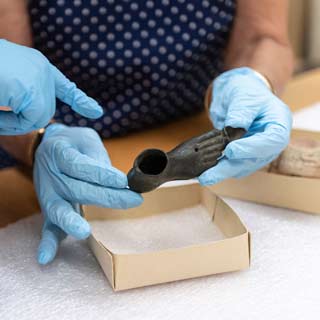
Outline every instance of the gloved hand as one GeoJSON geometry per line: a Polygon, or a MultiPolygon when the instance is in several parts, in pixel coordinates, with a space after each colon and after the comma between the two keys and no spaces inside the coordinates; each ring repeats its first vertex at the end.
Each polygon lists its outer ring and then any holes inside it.
{"type": "Polygon", "coordinates": [[[56,97],[70,106],[75,111],[83,116],[94,119],[102,116],[103,111],[96,101],[89,97],[72,83],[38,51],[34,49],[12,43],[5,40],[0,40],[0,106],[10,107],[12,111],[0,111],[0,135],[17,135],[26,133],[43,127],[48,124],[55,112],[56,106],[56,97]]]}
{"type": "Polygon", "coordinates": [[[108,155],[99,136],[92,128],[68,127],[61,124],[53,124],[48,127],[40,144],[35,153],[34,174],[34,183],[44,218],[44,223],[41,240],[38,251],[38,263],[46,264],[54,259],[60,241],[68,234],[78,239],[87,238],[90,234],[90,226],[87,221],[78,214],[73,207],[74,203],[87,204],[92,204],[105,207],[125,209],[140,205],[143,200],[140,195],[127,189],[127,179],[126,175],[112,166],[108,155]]]}
{"type": "Polygon", "coordinates": [[[243,128],[247,130],[247,134],[242,138],[228,144],[224,152],[224,156],[215,167],[210,168],[199,176],[199,182],[203,185],[207,185],[214,184],[231,177],[241,177],[246,176],[263,167],[276,158],[289,142],[292,123],[292,116],[288,107],[278,98],[273,94],[267,86],[255,73],[251,68],[244,67],[231,70],[224,73],[217,77],[213,84],[213,99],[210,106],[210,116],[214,126],[219,129],[229,126],[236,128],[243,128]]]}

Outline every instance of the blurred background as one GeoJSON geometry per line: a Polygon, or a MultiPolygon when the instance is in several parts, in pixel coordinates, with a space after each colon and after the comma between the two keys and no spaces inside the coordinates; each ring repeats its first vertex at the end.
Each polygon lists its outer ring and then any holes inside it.
{"type": "Polygon", "coordinates": [[[320,0],[290,0],[289,15],[289,30],[291,42],[297,59],[297,71],[301,71],[315,67],[320,66],[320,0]]]}

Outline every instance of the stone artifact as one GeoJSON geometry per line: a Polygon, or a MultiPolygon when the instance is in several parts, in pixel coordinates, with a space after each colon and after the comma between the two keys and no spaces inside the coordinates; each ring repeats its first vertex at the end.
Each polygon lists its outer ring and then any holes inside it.
{"type": "Polygon", "coordinates": [[[308,177],[316,178],[320,178],[320,141],[315,140],[306,138],[296,138],[291,140],[288,146],[281,154],[277,159],[272,162],[270,171],[282,174],[289,175],[308,177]]]}
{"type": "Polygon", "coordinates": [[[169,152],[165,152],[158,149],[147,149],[140,153],[134,162],[133,168],[128,172],[128,181],[130,189],[140,193],[152,191],[165,182],[175,180],[184,180],[194,178],[200,175],[201,173],[217,164],[222,153],[228,143],[243,136],[246,130],[227,127],[221,131],[214,129],[204,134],[186,141],[179,145],[169,152]]]}

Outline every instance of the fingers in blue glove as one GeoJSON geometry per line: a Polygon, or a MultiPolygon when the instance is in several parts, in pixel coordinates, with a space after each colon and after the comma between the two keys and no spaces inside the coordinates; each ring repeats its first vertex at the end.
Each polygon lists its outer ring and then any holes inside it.
{"type": "Polygon", "coordinates": [[[46,221],[43,228],[41,240],[38,249],[38,258],[37,256],[38,263],[44,265],[49,263],[54,259],[56,255],[58,250],[59,244],[66,236],[65,232],[64,232],[58,227],[47,221],[46,221]]]}
{"type": "Polygon", "coordinates": [[[65,175],[61,174],[61,177],[66,185],[68,186],[68,190],[71,190],[70,194],[65,194],[64,197],[72,202],[76,202],[86,204],[94,204],[99,206],[112,208],[119,209],[126,209],[138,206],[142,204],[143,200],[141,195],[128,189],[118,189],[100,186],[77,180],[74,179],[65,175]]]}
{"type": "Polygon", "coordinates": [[[248,159],[252,158],[261,159],[268,158],[275,154],[279,154],[286,146],[290,136],[290,129],[277,124],[269,124],[263,132],[258,132],[253,135],[236,140],[228,144],[224,152],[225,156],[229,159],[248,159]]]}
{"type": "Polygon", "coordinates": [[[54,76],[55,80],[56,96],[62,101],[71,106],[72,109],[83,116],[93,119],[100,118],[103,114],[103,110],[101,106],[93,99],[87,96],[83,91],[76,87],[75,83],[72,82],[61,73],[55,66],[51,65],[52,72],[54,76]]]}
{"type": "Polygon", "coordinates": [[[79,180],[91,183],[94,183],[102,186],[116,188],[125,188],[128,184],[127,177],[124,173],[117,169],[111,166],[107,163],[102,163],[91,158],[81,153],[75,149],[69,146],[65,146],[65,143],[61,142],[56,148],[62,148],[55,153],[56,157],[55,161],[60,171],[66,175],[79,180]]]}
{"type": "Polygon", "coordinates": [[[74,210],[70,203],[61,198],[54,199],[48,198],[43,208],[45,216],[54,224],[59,227],[66,233],[78,239],[84,239],[88,237],[91,233],[91,229],[89,223],[74,210]]]}
{"type": "Polygon", "coordinates": [[[267,158],[262,161],[254,159],[249,159],[231,160],[224,158],[219,161],[217,165],[207,170],[201,174],[198,178],[199,183],[202,185],[211,185],[216,184],[226,179],[231,178],[239,178],[244,177],[264,167],[278,155],[274,155],[267,158]]]}

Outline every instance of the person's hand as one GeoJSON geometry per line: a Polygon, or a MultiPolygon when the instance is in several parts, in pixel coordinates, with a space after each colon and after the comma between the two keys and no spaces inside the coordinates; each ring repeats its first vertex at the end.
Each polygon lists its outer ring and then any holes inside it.
{"type": "Polygon", "coordinates": [[[214,127],[220,130],[227,126],[246,129],[247,133],[244,137],[229,144],[224,151],[224,155],[216,166],[209,169],[199,176],[199,182],[203,185],[209,185],[214,184],[231,177],[241,177],[246,176],[263,167],[276,158],[289,142],[292,123],[292,116],[288,107],[278,98],[273,94],[267,86],[255,73],[252,69],[244,67],[231,70],[224,73],[217,77],[213,84],[212,100],[209,111],[214,127]]]}
{"type": "Polygon", "coordinates": [[[98,118],[103,115],[103,110],[96,101],[89,97],[72,82],[71,82],[37,50],[16,44],[0,39],[0,129],[0,135],[17,135],[24,134],[43,127],[48,124],[55,112],[56,106],[56,97],[70,106],[75,111],[81,115],[90,118],[98,118]],[[11,111],[4,111],[3,107],[10,107],[11,111]]]}
{"type": "Polygon", "coordinates": [[[90,224],[76,212],[73,206],[75,204],[92,204],[105,207],[126,209],[140,205],[144,199],[140,195],[127,189],[127,179],[126,175],[112,166],[109,157],[99,136],[93,129],[88,128],[70,127],[60,124],[52,124],[47,128],[42,141],[36,151],[33,176],[36,191],[44,219],[44,223],[41,240],[38,251],[38,263],[46,264],[53,260],[57,252],[59,242],[68,234],[78,239],[87,238],[90,234],[90,224]]]}

